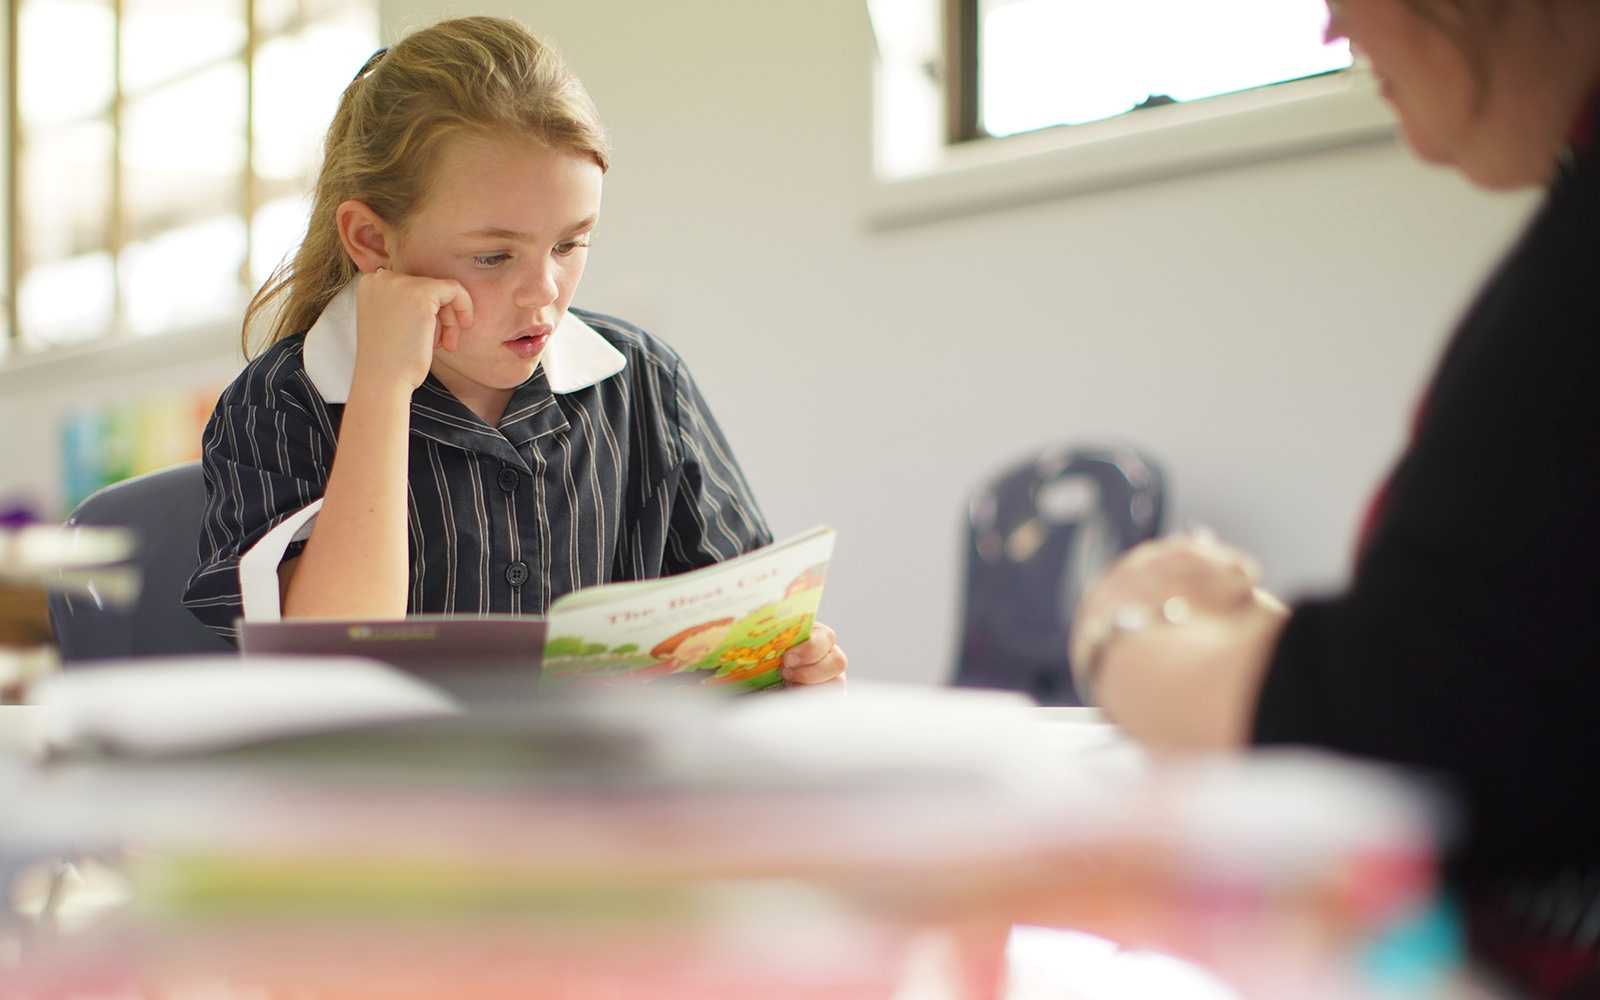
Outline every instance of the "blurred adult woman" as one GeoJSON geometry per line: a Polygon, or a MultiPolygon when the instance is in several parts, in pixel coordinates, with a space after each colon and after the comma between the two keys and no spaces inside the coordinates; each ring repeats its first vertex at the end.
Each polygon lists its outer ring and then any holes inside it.
{"type": "Polygon", "coordinates": [[[1600,989],[1600,797],[1585,781],[1600,757],[1600,222],[1600,3],[1595,0],[1344,0],[1330,5],[1329,38],[1346,37],[1368,57],[1411,148],[1426,161],[1450,166],[1483,188],[1547,187],[1545,202],[1462,320],[1418,408],[1412,440],[1370,505],[1349,590],[1287,608],[1257,590],[1252,560],[1206,537],[1175,537],[1134,550],[1085,596],[1074,629],[1073,667],[1104,709],[1141,740],[1171,749],[1302,743],[1412,767],[1440,776],[1460,794],[1466,820],[1449,869],[1465,897],[1473,945],[1531,990],[1550,995],[1600,989]]]}

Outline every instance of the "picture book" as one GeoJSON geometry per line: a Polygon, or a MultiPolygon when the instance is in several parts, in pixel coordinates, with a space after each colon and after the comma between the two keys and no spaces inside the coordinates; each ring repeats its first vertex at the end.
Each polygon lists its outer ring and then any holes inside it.
{"type": "Polygon", "coordinates": [[[818,527],[737,558],[672,577],[587,588],[556,599],[549,612],[540,685],[591,684],[630,684],[668,681],[737,690],[759,690],[779,684],[783,654],[810,637],[836,535],[830,528],[818,527]]]}

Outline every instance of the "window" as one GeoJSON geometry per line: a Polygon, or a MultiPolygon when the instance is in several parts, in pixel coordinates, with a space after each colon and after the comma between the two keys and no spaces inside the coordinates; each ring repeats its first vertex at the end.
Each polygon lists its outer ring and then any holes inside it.
{"type": "Polygon", "coordinates": [[[1353,64],[1347,43],[1324,44],[1326,0],[866,0],[875,42],[874,184],[868,210],[873,226],[893,227],[1210,169],[1355,143],[1393,141],[1394,123],[1365,67],[1353,64]]]}
{"type": "Polygon", "coordinates": [[[4,349],[12,353],[238,320],[242,301],[300,239],[321,138],[343,88],[378,43],[375,0],[12,0],[8,26],[10,94],[6,154],[12,188],[7,210],[4,349]]]}
{"type": "Polygon", "coordinates": [[[1054,126],[1087,124],[1145,108],[1199,100],[1347,69],[1352,64],[1348,43],[1323,44],[1327,11],[1323,0],[1018,0],[955,0],[953,51],[956,118],[952,137],[958,140],[1006,136],[1054,126]]]}

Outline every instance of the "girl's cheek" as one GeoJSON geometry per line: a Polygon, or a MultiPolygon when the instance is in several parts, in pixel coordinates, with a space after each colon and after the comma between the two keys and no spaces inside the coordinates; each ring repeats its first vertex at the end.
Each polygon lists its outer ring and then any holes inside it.
{"type": "Polygon", "coordinates": [[[570,302],[574,296],[584,272],[584,265],[580,263],[565,273],[561,282],[561,300],[564,304],[570,302]]]}
{"type": "Polygon", "coordinates": [[[467,291],[472,298],[475,307],[481,308],[493,305],[489,300],[495,283],[480,272],[470,273],[459,275],[456,279],[467,291]]]}

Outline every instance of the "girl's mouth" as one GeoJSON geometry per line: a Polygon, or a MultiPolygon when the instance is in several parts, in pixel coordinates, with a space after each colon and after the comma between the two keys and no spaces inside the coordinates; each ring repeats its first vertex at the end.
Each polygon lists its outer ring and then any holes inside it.
{"type": "Polygon", "coordinates": [[[540,333],[521,336],[504,342],[505,347],[524,360],[530,360],[538,356],[542,353],[550,338],[549,333],[540,333]]]}
{"type": "Polygon", "coordinates": [[[505,347],[524,360],[535,358],[544,350],[554,329],[548,325],[538,324],[519,331],[520,335],[504,341],[505,347]]]}

